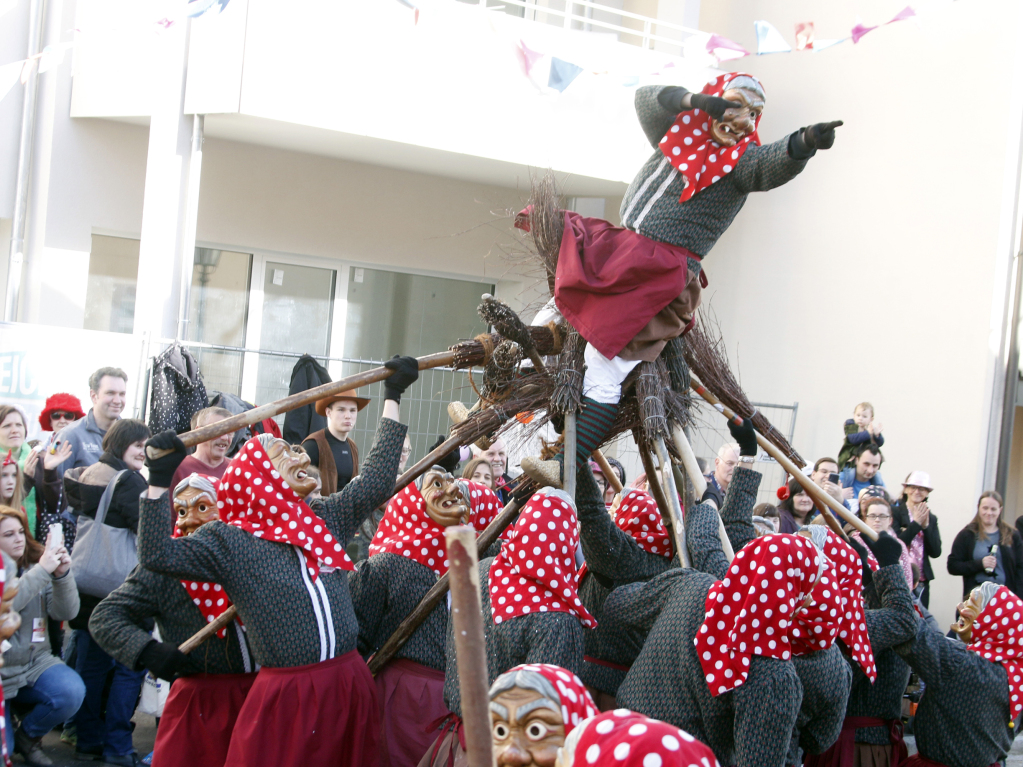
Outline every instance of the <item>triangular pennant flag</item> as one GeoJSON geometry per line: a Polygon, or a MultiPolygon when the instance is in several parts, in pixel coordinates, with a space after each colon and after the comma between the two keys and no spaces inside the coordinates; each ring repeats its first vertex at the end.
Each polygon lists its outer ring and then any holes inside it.
{"type": "Polygon", "coordinates": [[[716,34],[711,34],[706,44],[706,50],[717,58],[722,61],[737,59],[750,55],[749,51],[739,44],[731,40],[716,34]]]}
{"type": "Polygon", "coordinates": [[[16,61],[0,67],[0,102],[10,92],[19,81],[22,69],[24,65],[25,61],[16,61]]]}
{"type": "Polygon", "coordinates": [[[528,47],[524,41],[520,40],[519,47],[523,60],[526,74],[529,75],[537,62],[542,58],[544,54],[533,50],[528,47]]]}
{"type": "Polygon", "coordinates": [[[838,39],[832,39],[818,40],[814,42],[813,49],[815,52],[819,52],[838,44],[844,42],[850,38],[840,38],[838,39]]]}
{"type": "Polygon", "coordinates": [[[55,46],[46,46],[40,55],[38,74],[43,74],[58,67],[63,61],[67,50],[74,45],[69,42],[67,43],[61,43],[55,46]]]}
{"type": "Polygon", "coordinates": [[[759,20],[754,22],[757,41],[757,55],[776,53],[791,52],[792,48],[787,43],[777,29],[767,21],[759,20]]]}
{"type": "Polygon", "coordinates": [[[879,26],[872,26],[868,27],[858,22],[851,31],[851,37],[854,44],[859,42],[860,39],[870,32],[877,29],[879,26]]]}
{"type": "Polygon", "coordinates": [[[231,0],[188,0],[186,5],[185,16],[194,18],[198,17],[215,8],[218,13],[223,11],[231,0]]]}
{"type": "Polygon", "coordinates": [[[548,82],[548,86],[562,92],[582,73],[583,69],[579,66],[567,61],[552,56],[548,82]]]}
{"type": "Polygon", "coordinates": [[[26,84],[34,69],[37,65],[39,60],[38,56],[34,56],[34,57],[24,60],[20,75],[20,81],[22,85],[26,84]]]}
{"type": "Polygon", "coordinates": [[[916,13],[911,6],[907,6],[887,23],[888,24],[903,21],[916,16],[916,13]]]}
{"type": "Polygon", "coordinates": [[[798,51],[814,49],[815,27],[814,22],[802,22],[795,24],[796,48],[798,51]]]}

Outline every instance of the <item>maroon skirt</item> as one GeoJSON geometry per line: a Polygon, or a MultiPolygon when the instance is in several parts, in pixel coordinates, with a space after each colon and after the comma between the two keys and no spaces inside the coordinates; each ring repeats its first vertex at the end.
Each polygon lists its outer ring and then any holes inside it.
{"type": "Polygon", "coordinates": [[[218,767],[224,765],[236,720],[257,675],[253,674],[206,674],[179,678],[172,685],[161,719],[154,748],[153,765],[160,767],[195,767],[199,765],[218,767]]]}
{"type": "Polygon", "coordinates": [[[261,669],[240,712],[224,767],[248,767],[263,764],[279,767],[364,767],[378,762],[379,724],[376,691],[372,677],[360,655],[354,650],[337,658],[305,666],[261,669]]]}
{"type": "Polygon", "coordinates": [[[382,740],[379,763],[383,767],[416,767],[433,742],[437,729],[430,730],[430,724],[449,714],[443,699],[445,673],[407,659],[397,659],[391,661],[375,679],[380,708],[382,740]]]}

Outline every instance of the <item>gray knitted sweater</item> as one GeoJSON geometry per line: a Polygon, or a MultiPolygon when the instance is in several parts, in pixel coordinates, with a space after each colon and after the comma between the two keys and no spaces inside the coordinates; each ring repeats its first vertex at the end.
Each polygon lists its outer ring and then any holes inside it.
{"type": "MultiPolygon", "coordinates": [[[[169,498],[166,494],[158,500],[142,499],[138,541],[139,560],[143,567],[178,578],[190,578],[222,584],[245,624],[255,660],[262,666],[274,668],[308,665],[342,655],[356,648],[358,629],[349,591],[347,571],[337,570],[310,581],[302,552],[295,546],[258,538],[237,527],[218,521],[210,522],[186,538],[171,538],[172,516],[169,498]]],[[[406,426],[383,418],[376,434],[375,444],[357,476],[341,491],[310,505],[338,541],[347,541],[371,511],[386,501],[392,492],[406,426]]]]}
{"type": "Polygon", "coordinates": [[[788,182],[802,171],[808,158],[794,159],[788,150],[790,136],[768,145],[749,147],[729,174],[696,194],[684,203],[679,202],[686,181],[657,147],[677,117],[657,100],[663,86],[645,86],[637,90],[635,101],[637,113],[643,130],[655,151],[641,169],[626,192],[621,208],[621,225],[651,239],[684,247],[698,256],[706,256],[738,213],[751,192],[771,190],[788,182]]]}

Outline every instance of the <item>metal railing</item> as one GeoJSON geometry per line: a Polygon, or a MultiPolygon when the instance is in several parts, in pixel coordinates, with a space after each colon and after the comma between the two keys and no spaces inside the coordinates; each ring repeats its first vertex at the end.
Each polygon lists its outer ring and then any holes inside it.
{"type": "Polygon", "coordinates": [[[662,43],[681,48],[688,37],[699,33],[699,30],[649,17],[587,0],[566,0],[563,10],[547,5],[541,5],[535,0],[477,0],[479,5],[494,10],[509,6],[523,9],[523,18],[542,23],[539,17],[553,17],[561,20],[561,24],[567,29],[578,28],[588,32],[594,27],[616,33],[621,41],[623,35],[638,41],[639,46],[645,49],[651,48],[653,43],[662,43]],[[642,28],[606,21],[595,17],[594,13],[615,17],[621,20],[629,20],[640,23],[642,28]]]}

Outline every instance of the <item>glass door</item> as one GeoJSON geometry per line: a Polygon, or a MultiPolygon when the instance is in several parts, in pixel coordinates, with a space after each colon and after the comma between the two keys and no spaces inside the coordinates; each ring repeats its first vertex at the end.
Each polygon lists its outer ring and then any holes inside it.
{"type": "MultiPolygon", "coordinates": [[[[264,265],[259,347],[260,351],[279,351],[310,354],[321,359],[329,354],[337,270],[277,262],[267,260],[264,265]]],[[[287,395],[296,358],[259,354],[255,402],[262,405],[287,395]]]]}

